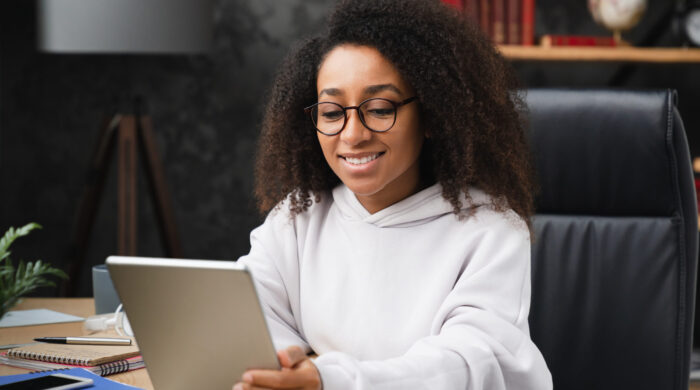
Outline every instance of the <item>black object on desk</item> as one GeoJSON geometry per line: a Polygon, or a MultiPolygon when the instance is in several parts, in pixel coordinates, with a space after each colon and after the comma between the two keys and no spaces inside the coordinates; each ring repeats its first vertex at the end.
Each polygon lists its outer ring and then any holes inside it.
{"type": "Polygon", "coordinates": [[[60,344],[70,344],[93,345],[104,345],[127,346],[131,345],[131,339],[127,338],[112,338],[90,337],[44,337],[40,338],[36,338],[33,340],[40,342],[60,344]]]}

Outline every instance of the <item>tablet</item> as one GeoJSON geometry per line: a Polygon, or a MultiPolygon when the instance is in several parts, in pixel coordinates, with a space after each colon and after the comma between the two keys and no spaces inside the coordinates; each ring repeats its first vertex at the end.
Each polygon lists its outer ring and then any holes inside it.
{"type": "Polygon", "coordinates": [[[110,274],[125,310],[146,365],[151,381],[156,389],[231,389],[246,369],[279,369],[280,367],[250,271],[244,266],[231,261],[190,260],[111,256],[106,261],[110,274]]]}

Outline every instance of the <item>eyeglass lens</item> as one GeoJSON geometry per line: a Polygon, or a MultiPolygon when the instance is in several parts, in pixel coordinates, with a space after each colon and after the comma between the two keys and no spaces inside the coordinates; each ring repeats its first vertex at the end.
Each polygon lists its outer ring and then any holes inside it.
{"type": "MultiPolygon", "coordinates": [[[[378,98],[376,99],[370,99],[362,103],[358,109],[358,113],[363,124],[372,131],[381,132],[389,130],[394,124],[396,117],[396,107],[388,100],[378,98]]],[[[312,108],[311,112],[311,116],[317,129],[325,134],[336,134],[344,128],[346,117],[343,107],[335,103],[327,102],[321,102],[312,108]]]]}

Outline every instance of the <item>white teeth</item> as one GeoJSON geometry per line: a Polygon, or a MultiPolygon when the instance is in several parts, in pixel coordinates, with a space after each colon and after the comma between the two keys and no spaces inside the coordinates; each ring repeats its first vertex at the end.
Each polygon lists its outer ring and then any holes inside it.
{"type": "Polygon", "coordinates": [[[380,154],[376,154],[371,156],[367,156],[360,158],[345,157],[345,160],[350,163],[354,165],[359,165],[367,163],[379,157],[380,154]]]}

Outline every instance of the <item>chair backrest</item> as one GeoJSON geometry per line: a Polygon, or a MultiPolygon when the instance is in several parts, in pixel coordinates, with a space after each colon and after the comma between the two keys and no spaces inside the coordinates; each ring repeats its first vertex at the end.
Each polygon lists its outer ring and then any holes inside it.
{"type": "Polygon", "coordinates": [[[527,91],[526,102],[530,112],[529,132],[540,189],[534,220],[535,238],[533,244],[532,277],[531,336],[543,353],[552,373],[555,389],[687,389],[692,335],[698,243],[697,207],[688,146],[682,122],[676,107],[675,91],[645,91],[536,89],[527,91]]]}

